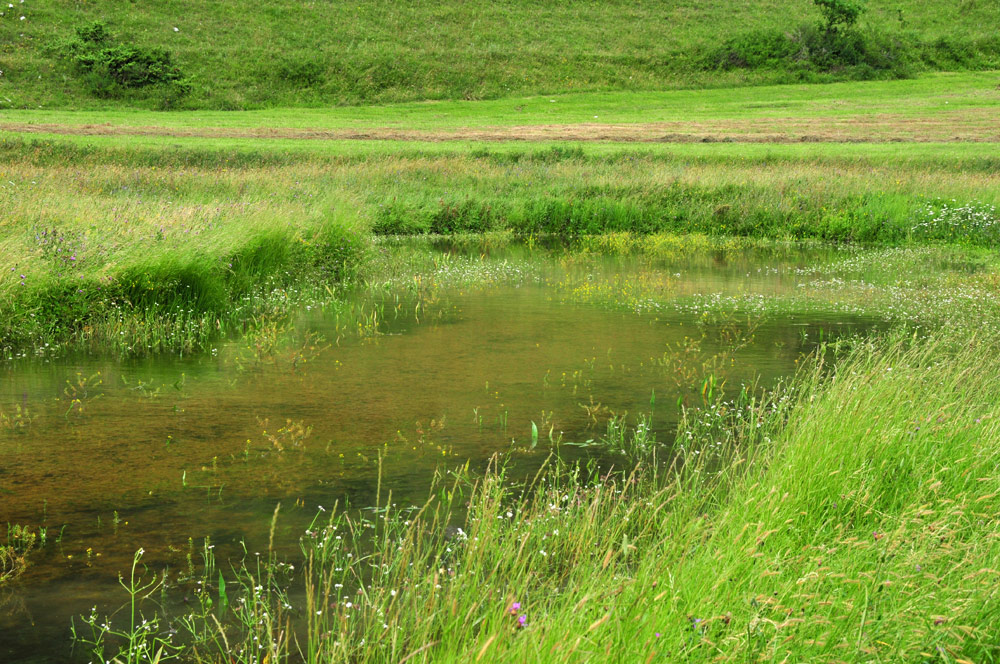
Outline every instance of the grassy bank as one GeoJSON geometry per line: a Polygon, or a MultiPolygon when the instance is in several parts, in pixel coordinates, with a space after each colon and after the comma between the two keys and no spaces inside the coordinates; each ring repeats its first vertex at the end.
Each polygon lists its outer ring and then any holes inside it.
{"type": "Polygon", "coordinates": [[[122,6],[104,1],[82,4],[68,0],[37,4],[29,1],[4,9],[0,20],[0,108],[91,108],[115,106],[178,107],[227,110],[287,106],[377,103],[429,99],[479,99],[586,90],[641,90],[888,76],[915,71],[996,68],[1000,49],[993,28],[1000,18],[996,4],[871,0],[859,26],[865,63],[828,63],[801,55],[801,44],[795,58],[776,51],[773,44],[820,22],[820,11],[807,0],[765,0],[737,5],[719,2],[695,5],[667,0],[643,4],[578,2],[556,7],[523,1],[498,6],[484,1],[450,4],[419,2],[393,7],[335,2],[307,4],[278,0],[255,12],[233,2],[198,3],[185,0],[122,6]],[[189,81],[191,90],[185,97],[159,87],[117,88],[71,66],[60,47],[82,26],[106,20],[115,43],[152,53],[162,48],[189,81]],[[868,52],[892,54],[889,62],[873,61],[868,52]]]}
{"type": "MultiPolygon", "coordinates": [[[[382,496],[367,517],[346,510],[320,515],[302,538],[303,559],[243,567],[239,586],[220,587],[210,573],[197,592],[200,610],[166,619],[197,640],[199,661],[285,661],[300,650],[308,661],[678,661],[993,661],[997,658],[998,498],[1000,487],[996,475],[1000,382],[991,364],[981,361],[999,351],[987,336],[942,334],[918,341],[905,335],[857,343],[832,371],[812,362],[787,386],[761,398],[747,396],[686,413],[673,451],[660,448],[642,426],[628,433],[610,427],[606,443],[631,450],[636,469],[595,477],[553,459],[527,484],[511,483],[500,464],[477,476],[463,471],[438,483],[422,510],[395,511],[392,496],[382,496]],[[234,621],[214,621],[222,598],[237,609],[234,621]],[[288,618],[299,621],[298,642],[289,630],[288,618]],[[292,576],[306,594],[288,594],[292,576]]],[[[160,648],[152,633],[140,627],[131,647],[160,648]]],[[[111,648],[98,629],[95,642],[111,648]]]]}
{"type": "Polygon", "coordinates": [[[921,157],[884,162],[824,146],[807,158],[791,152],[738,157],[712,151],[586,150],[578,147],[510,148],[381,154],[362,149],[340,155],[184,150],[110,149],[14,140],[2,142],[0,250],[7,260],[0,279],[5,352],[61,343],[111,343],[122,351],[193,350],[218,336],[244,330],[264,311],[287,310],[297,287],[330,285],[359,272],[370,234],[446,234],[501,231],[526,236],[543,234],[582,235],[609,233],[733,236],[765,241],[810,239],[887,245],[948,243],[992,247],[1000,238],[996,172],[989,157],[957,158],[932,151],[921,157]]]}
{"type": "Polygon", "coordinates": [[[103,347],[130,354],[203,349],[210,340],[246,331],[268,317],[285,315],[306,286],[322,291],[356,273],[368,246],[368,235],[349,200],[329,192],[304,192],[289,181],[267,184],[268,173],[168,172],[152,168],[142,173],[118,165],[86,173],[77,165],[65,164],[61,172],[7,167],[2,197],[7,213],[0,225],[0,249],[6,265],[0,291],[4,315],[0,330],[6,357],[27,349],[42,353],[64,344],[103,347]]]}

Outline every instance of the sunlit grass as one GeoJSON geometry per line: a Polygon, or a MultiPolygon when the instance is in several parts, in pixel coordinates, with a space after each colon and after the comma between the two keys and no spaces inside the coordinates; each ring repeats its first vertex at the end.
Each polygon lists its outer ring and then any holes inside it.
{"type": "Polygon", "coordinates": [[[48,344],[113,342],[120,350],[202,348],[212,336],[243,330],[265,305],[244,307],[241,298],[297,302],[284,291],[303,288],[306,272],[321,272],[312,284],[321,288],[352,274],[393,272],[391,261],[365,263],[367,234],[430,233],[457,235],[483,232],[498,247],[515,237],[580,234],[595,251],[685,253],[696,247],[732,253],[743,246],[806,240],[900,244],[939,242],[986,245],[993,243],[998,185],[995,169],[940,168],[935,162],[882,164],[835,159],[720,160],[634,153],[606,155],[565,148],[510,153],[479,152],[326,159],[250,159],[225,153],[181,154],[192,162],[173,163],[168,153],[80,151],[65,145],[7,144],[0,199],[6,213],[0,224],[0,249],[7,262],[0,276],[4,344],[9,351],[48,344]],[[951,210],[975,209],[972,226],[958,217],[930,229],[928,222],[951,210]],[[139,333],[140,327],[201,329],[183,340],[168,332],[139,333]]]}

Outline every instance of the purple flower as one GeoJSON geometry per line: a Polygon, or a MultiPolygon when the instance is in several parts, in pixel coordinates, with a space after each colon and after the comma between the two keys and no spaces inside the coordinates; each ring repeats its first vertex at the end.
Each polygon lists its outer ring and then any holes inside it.
{"type": "Polygon", "coordinates": [[[654,638],[659,638],[661,637],[661,633],[659,632],[655,632],[654,636],[656,637],[654,638]]]}
{"type": "Polygon", "coordinates": [[[517,613],[521,608],[521,603],[519,602],[513,602],[511,606],[508,611],[509,613],[513,615],[517,613]]]}
{"type": "Polygon", "coordinates": [[[518,623],[519,627],[524,627],[526,624],[526,616],[527,615],[523,614],[518,617],[518,623]]]}

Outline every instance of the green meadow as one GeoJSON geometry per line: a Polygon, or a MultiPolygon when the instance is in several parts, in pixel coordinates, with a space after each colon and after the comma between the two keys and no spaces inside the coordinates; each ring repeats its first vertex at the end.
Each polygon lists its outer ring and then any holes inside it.
{"type": "Polygon", "coordinates": [[[996,2],[868,1],[854,23],[823,25],[818,2],[481,3],[126,3],[23,0],[0,14],[0,359],[0,521],[0,660],[146,662],[893,662],[987,664],[1000,661],[1000,405],[996,334],[1000,329],[1000,45],[996,2]]]}

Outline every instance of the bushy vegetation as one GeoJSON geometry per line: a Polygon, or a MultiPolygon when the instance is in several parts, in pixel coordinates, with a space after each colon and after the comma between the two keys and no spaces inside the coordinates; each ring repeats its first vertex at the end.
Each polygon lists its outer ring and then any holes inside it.
{"type": "Polygon", "coordinates": [[[117,102],[156,108],[163,100],[151,91],[100,85],[70,73],[51,45],[73,38],[76,28],[104,20],[118,37],[124,59],[140,66],[164,69],[180,64],[191,83],[191,94],[171,102],[186,108],[240,109],[279,106],[378,103],[425,99],[481,99],[587,90],[654,89],[759,83],[806,79],[828,80],[901,74],[926,69],[978,69],[1000,66],[1000,43],[992,27],[1000,23],[1000,9],[991,2],[932,2],[872,0],[855,27],[864,40],[838,40],[836,50],[857,64],[830,67],[819,36],[798,26],[818,24],[819,11],[807,0],[759,0],[749,3],[690,3],[668,0],[637,4],[623,2],[550,4],[521,1],[499,5],[482,0],[451,4],[412,2],[387,7],[344,2],[302,3],[278,0],[252,11],[238,3],[215,2],[128,3],[27,0],[0,15],[0,102],[4,108],[105,107],[117,102]],[[781,55],[782,66],[733,66],[727,52],[753,63],[762,55],[781,55]],[[783,54],[786,48],[809,48],[811,67],[783,54]],[[170,52],[169,66],[158,56],[144,56],[170,52]],[[95,95],[116,91],[113,100],[95,95]],[[745,33],[768,36],[748,41],[745,33]]]}
{"type": "Polygon", "coordinates": [[[862,31],[855,27],[866,6],[856,0],[813,0],[824,20],[818,24],[805,24],[794,29],[770,29],[751,32],[728,39],[719,47],[707,55],[705,63],[708,68],[730,69],[774,69],[787,71],[804,79],[817,73],[834,73],[852,79],[899,78],[912,75],[918,56],[919,45],[912,35],[889,35],[873,29],[862,31]]]}
{"type": "Polygon", "coordinates": [[[150,48],[115,41],[105,24],[99,21],[78,27],[74,38],[58,42],[52,47],[57,56],[66,61],[81,75],[85,85],[95,96],[109,98],[120,98],[135,90],[158,86],[162,105],[167,106],[190,92],[191,84],[167,50],[159,48],[150,48]]]}
{"type": "Polygon", "coordinates": [[[918,70],[919,52],[901,35],[890,35],[870,30],[826,30],[819,26],[807,24],[791,30],[768,30],[748,33],[731,38],[706,56],[705,67],[724,70],[745,69],[767,69],[785,72],[794,79],[808,81],[818,76],[835,74],[839,77],[864,80],[879,78],[898,78],[910,76],[918,70]]]}

